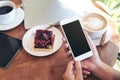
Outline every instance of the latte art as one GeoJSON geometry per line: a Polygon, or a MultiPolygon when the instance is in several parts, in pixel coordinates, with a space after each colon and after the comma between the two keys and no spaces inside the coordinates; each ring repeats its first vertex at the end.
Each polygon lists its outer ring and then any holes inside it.
{"type": "Polygon", "coordinates": [[[94,13],[88,13],[88,14],[84,16],[81,22],[82,22],[82,25],[83,27],[88,33],[92,39],[98,39],[99,38],[100,39],[105,31],[106,31],[107,27],[107,21],[106,20],[102,15],[94,13]]]}
{"type": "Polygon", "coordinates": [[[83,20],[83,26],[89,30],[96,31],[102,30],[102,29],[106,27],[106,20],[100,16],[98,15],[90,15],[86,16],[83,20]]]}

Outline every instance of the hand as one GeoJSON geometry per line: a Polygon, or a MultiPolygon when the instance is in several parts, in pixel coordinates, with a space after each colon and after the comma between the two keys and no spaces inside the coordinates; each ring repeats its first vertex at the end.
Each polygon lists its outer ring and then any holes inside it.
{"type": "MultiPolygon", "coordinates": [[[[87,78],[87,76],[91,74],[90,71],[86,70],[88,67],[86,65],[82,65],[82,69],[83,77],[86,78],[87,78]]],[[[65,52],[66,50],[68,57],[69,55],[70,60],[73,60],[73,57],[71,56],[71,52],[70,52],[68,44],[63,36],[63,40],[65,43],[65,47],[66,45],[65,52]]]]}
{"type": "MultiPolygon", "coordinates": [[[[85,31],[85,35],[86,35],[91,47],[93,52],[93,56],[92,56],[87,59],[83,61],[82,62],[82,66],[85,66],[85,70],[88,71],[86,70],[90,71],[97,77],[101,80],[114,80],[112,79],[116,80],[120,80],[120,73],[119,72],[115,70],[111,67],[105,63],[101,60],[98,54],[98,52],[95,45],[93,43],[91,39],[85,31]],[[108,75],[105,75],[106,74],[108,75]]],[[[68,55],[70,55],[71,52],[68,50],[68,45],[67,47],[66,45],[67,48],[66,48],[68,51],[68,55]]]]}
{"type": "MultiPolygon", "coordinates": [[[[99,57],[98,52],[96,48],[96,47],[87,33],[86,31],[85,34],[89,42],[93,52],[93,56],[88,58],[89,59],[87,59],[83,61],[82,60],[82,64],[83,72],[82,70],[83,74],[83,77],[86,78],[88,74],[89,76],[90,74],[89,70],[90,72],[91,70],[91,73],[96,66],[95,65],[100,62],[101,62],[100,58],[99,57]]],[[[69,55],[70,57],[71,53],[69,49],[68,44],[67,45],[66,41],[64,37],[63,40],[66,44],[64,45],[66,45],[67,55],[69,55]]]]}
{"type": "Polygon", "coordinates": [[[70,61],[67,66],[66,70],[63,76],[63,79],[66,80],[83,80],[82,74],[81,63],[79,62],[70,61]]]}
{"type": "Polygon", "coordinates": [[[83,61],[82,60],[82,65],[87,66],[86,69],[87,70],[91,71],[92,73],[95,68],[96,68],[97,64],[100,64],[101,62],[101,60],[98,53],[97,49],[92,40],[87,33],[88,32],[85,32],[86,38],[87,38],[93,53],[93,56],[92,56],[87,59],[83,61]]]}

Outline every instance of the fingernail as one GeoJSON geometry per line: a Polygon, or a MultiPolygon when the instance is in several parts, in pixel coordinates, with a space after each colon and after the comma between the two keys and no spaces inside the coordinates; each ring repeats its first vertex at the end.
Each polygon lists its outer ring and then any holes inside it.
{"type": "Polygon", "coordinates": [[[92,73],[88,72],[88,76],[89,75],[92,73]]]}
{"type": "Polygon", "coordinates": [[[67,53],[68,57],[70,54],[69,50],[67,53]]]}
{"type": "Polygon", "coordinates": [[[70,51],[69,51],[68,50],[69,54],[73,53],[70,51]]]}

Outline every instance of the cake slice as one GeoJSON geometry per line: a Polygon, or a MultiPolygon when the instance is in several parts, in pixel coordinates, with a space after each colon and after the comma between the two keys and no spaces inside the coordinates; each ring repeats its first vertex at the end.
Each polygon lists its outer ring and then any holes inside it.
{"type": "Polygon", "coordinates": [[[55,36],[52,31],[46,30],[36,30],[35,36],[34,39],[34,49],[42,49],[40,50],[45,49],[43,50],[48,49],[53,49],[54,40],[55,36]]]}

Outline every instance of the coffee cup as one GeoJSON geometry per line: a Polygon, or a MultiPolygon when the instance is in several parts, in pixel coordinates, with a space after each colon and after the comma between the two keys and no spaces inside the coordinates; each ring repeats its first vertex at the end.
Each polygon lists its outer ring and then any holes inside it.
{"type": "Polygon", "coordinates": [[[87,13],[87,14],[83,16],[82,21],[81,20],[83,28],[87,31],[89,35],[92,39],[96,39],[101,38],[103,34],[104,34],[107,29],[107,21],[102,15],[95,13],[87,13]]]}
{"type": "Polygon", "coordinates": [[[0,24],[4,25],[12,23],[15,18],[15,9],[16,7],[14,2],[10,1],[0,1],[0,24]]]}

